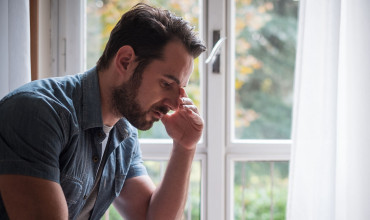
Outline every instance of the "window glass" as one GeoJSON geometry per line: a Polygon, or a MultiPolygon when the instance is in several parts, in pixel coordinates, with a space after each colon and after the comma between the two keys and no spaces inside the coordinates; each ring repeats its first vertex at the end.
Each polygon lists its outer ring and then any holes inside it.
{"type": "Polygon", "coordinates": [[[243,220],[268,220],[272,219],[277,220],[285,220],[285,215],[287,196],[289,162],[255,162],[239,161],[234,163],[234,219],[243,220]]]}
{"type": "Polygon", "coordinates": [[[234,23],[235,43],[234,47],[235,57],[234,63],[235,73],[234,90],[235,88],[234,107],[234,137],[237,139],[290,139],[291,127],[292,98],[293,86],[293,76],[295,64],[296,38],[298,18],[298,2],[291,0],[235,0],[234,5],[234,23]]]}
{"type": "MultiPolygon", "coordinates": [[[[133,6],[139,2],[135,0],[87,0],[86,14],[87,18],[86,39],[87,43],[86,50],[86,64],[88,69],[94,66],[101,55],[109,38],[110,33],[124,12],[128,11],[133,6]]],[[[199,0],[178,1],[172,0],[153,0],[149,1],[141,1],[150,5],[170,10],[191,23],[191,25],[195,26],[195,30],[199,32],[201,22],[199,21],[200,11],[200,4],[199,0]]],[[[194,63],[194,71],[190,79],[189,84],[186,89],[187,94],[194,102],[201,112],[201,82],[201,74],[199,68],[199,59],[196,59],[194,63]]],[[[139,138],[154,138],[165,139],[169,138],[162,123],[157,121],[149,131],[139,131],[139,138]]]]}
{"type": "MultiPolygon", "coordinates": [[[[184,213],[182,217],[183,220],[197,220],[201,219],[201,186],[201,161],[193,161],[190,180],[187,203],[185,207],[184,213]]],[[[148,173],[155,185],[158,185],[162,179],[165,172],[167,165],[167,161],[145,161],[144,164],[147,168],[148,173]]],[[[109,210],[102,219],[103,220],[107,219],[112,220],[118,220],[122,219],[112,204],[109,210]]]]}

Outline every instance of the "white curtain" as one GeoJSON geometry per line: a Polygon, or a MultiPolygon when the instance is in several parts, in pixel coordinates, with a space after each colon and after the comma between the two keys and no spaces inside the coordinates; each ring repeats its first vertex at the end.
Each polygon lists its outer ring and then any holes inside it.
{"type": "Polygon", "coordinates": [[[0,28],[1,32],[0,39],[0,99],[9,92],[31,80],[30,63],[30,35],[29,0],[0,0],[0,28]]]}
{"type": "Polygon", "coordinates": [[[300,17],[295,85],[295,93],[293,113],[292,152],[290,168],[289,190],[287,212],[287,219],[294,220],[366,220],[370,219],[370,47],[370,0],[300,0],[300,17]]]}

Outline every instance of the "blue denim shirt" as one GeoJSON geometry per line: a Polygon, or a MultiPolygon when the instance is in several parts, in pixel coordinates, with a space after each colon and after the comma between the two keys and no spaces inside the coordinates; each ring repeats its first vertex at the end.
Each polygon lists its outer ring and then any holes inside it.
{"type": "MultiPolygon", "coordinates": [[[[92,190],[101,158],[101,143],[105,137],[103,130],[99,86],[97,72],[94,68],[84,73],[76,75],[35,81],[25,85],[6,96],[0,102],[0,174],[16,174],[37,177],[57,182],[61,185],[67,202],[70,219],[75,219],[84,205],[88,196],[92,190]]],[[[115,125],[111,131],[107,146],[108,157],[103,170],[100,182],[98,196],[90,219],[99,219],[119,194],[123,186],[125,179],[140,175],[148,174],[142,163],[141,153],[137,136],[137,131],[126,119],[122,118],[115,125]]],[[[2,200],[0,195],[0,219],[8,219],[2,200]]]]}

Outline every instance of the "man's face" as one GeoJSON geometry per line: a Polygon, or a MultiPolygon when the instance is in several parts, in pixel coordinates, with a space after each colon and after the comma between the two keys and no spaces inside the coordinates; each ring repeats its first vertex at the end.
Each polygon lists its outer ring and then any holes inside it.
{"type": "Polygon", "coordinates": [[[154,122],[159,120],[170,110],[176,111],[179,105],[180,89],[186,86],[193,69],[193,57],[187,52],[182,43],[176,41],[170,42],[165,46],[163,59],[153,61],[146,67],[142,73],[135,72],[133,75],[138,74],[142,74],[141,79],[130,76],[130,80],[119,87],[113,90],[113,106],[118,114],[126,118],[132,125],[141,130],[147,130],[151,128],[154,122]]]}

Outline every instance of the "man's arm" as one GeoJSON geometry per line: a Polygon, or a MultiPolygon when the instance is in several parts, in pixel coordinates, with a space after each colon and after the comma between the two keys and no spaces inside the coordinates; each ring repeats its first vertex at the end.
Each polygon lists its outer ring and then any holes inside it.
{"type": "Polygon", "coordinates": [[[174,147],[172,154],[167,167],[166,172],[161,183],[157,188],[153,194],[151,198],[150,205],[148,211],[147,219],[166,219],[170,220],[177,219],[181,219],[187,199],[189,182],[192,160],[194,156],[194,151],[183,151],[182,149],[174,147]]]}
{"type": "Polygon", "coordinates": [[[0,193],[8,215],[9,219],[49,219],[62,220],[68,219],[68,210],[65,198],[61,186],[55,182],[34,177],[18,175],[0,175],[0,193]]]}
{"type": "Polygon", "coordinates": [[[163,179],[160,185],[156,189],[149,176],[141,176],[127,179],[119,197],[115,199],[114,204],[116,208],[123,217],[128,220],[155,219],[168,220],[180,219],[183,213],[187,197],[192,158],[194,153],[190,152],[175,152],[175,147],[170,159],[163,179]]]}
{"type": "Polygon", "coordinates": [[[114,205],[122,217],[128,220],[139,220],[146,219],[146,216],[148,209],[151,197],[155,189],[155,186],[150,177],[145,175],[146,176],[140,176],[131,178],[126,180],[123,188],[119,196],[114,201],[114,205]]]}
{"type": "Polygon", "coordinates": [[[203,121],[199,115],[198,111],[190,99],[186,97],[185,90],[180,89],[182,98],[180,107],[174,114],[165,116],[161,119],[170,137],[173,138],[173,150],[165,174],[161,183],[156,189],[148,176],[144,176],[132,178],[127,180],[120,195],[115,201],[115,205],[123,216],[128,219],[151,219],[172,220],[181,218],[186,201],[192,161],[195,153],[197,143],[201,137],[203,126],[203,121]]]}

